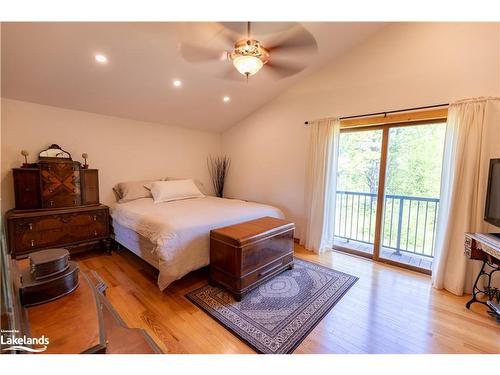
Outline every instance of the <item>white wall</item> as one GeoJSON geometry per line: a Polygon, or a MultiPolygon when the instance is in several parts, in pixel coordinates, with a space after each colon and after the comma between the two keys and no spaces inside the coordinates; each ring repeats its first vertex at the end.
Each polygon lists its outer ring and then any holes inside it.
{"type": "Polygon", "coordinates": [[[367,113],[450,102],[456,99],[500,94],[499,53],[499,23],[481,24],[451,23],[410,23],[406,24],[391,24],[334,62],[290,88],[271,102],[224,133],[222,137],[223,152],[231,157],[231,167],[227,184],[227,195],[274,204],[284,210],[287,217],[296,222],[300,237],[303,220],[303,203],[307,130],[303,121],[325,117],[367,113]]]}
{"type": "Polygon", "coordinates": [[[11,168],[20,166],[24,162],[19,150],[26,149],[30,152],[30,162],[37,161],[37,153],[54,142],[71,153],[74,160],[83,161],[80,155],[84,152],[89,154],[90,168],[99,168],[100,190],[101,201],[106,204],[114,202],[112,188],[118,181],[136,180],[172,176],[197,178],[210,190],[209,176],[206,165],[206,156],[220,153],[221,143],[219,134],[186,129],[159,124],[136,121],[6,99],[2,100],[1,116],[1,180],[2,212],[14,206],[13,186],[11,168]]]}
{"type": "Polygon", "coordinates": [[[100,169],[101,200],[105,203],[113,202],[111,187],[120,180],[160,177],[171,174],[202,179],[205,185],[209,184],[205,157],[223,151],[233,159],[225,191],[228,196],[254,200],[275,205],[283,209],[286,215],[297,223],[299,236],[303,220],[303,195],[307,133],[304,121],[327,116],[357,114],[447,102],[457,99],[476,96],[500,94],[500,28],[498,23],[484,24],[434,23],[417,24],[416,23],[389,25],[354,49],[321,70],[299,82],[252,115],[222,134],[208,133],[163,125],[136,121],[10,100],[2,100],[1,162],[2,210],[13,207],[13,193],[10,169],[23,163],[19,151],[24,148],[30,150],[32,162],[37,152],[51,143],[57,143],[71,152],[78,161],[82,152],[90,153],[90,166],[100,169]]]}

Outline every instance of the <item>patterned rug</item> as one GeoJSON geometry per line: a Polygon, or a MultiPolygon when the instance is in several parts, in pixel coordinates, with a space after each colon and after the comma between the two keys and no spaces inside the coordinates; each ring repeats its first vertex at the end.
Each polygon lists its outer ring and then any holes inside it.
{"type": "Polygon", "coordinates": [[[273,354],[291,353],[359,278],[303,260],[295,259],[295,268],[285,271],[250,292],[238,303],[231,294],[218,287],[213,287],[208,285],[188,293],[186,297],[220,323],[260,353],[273,354]]]}

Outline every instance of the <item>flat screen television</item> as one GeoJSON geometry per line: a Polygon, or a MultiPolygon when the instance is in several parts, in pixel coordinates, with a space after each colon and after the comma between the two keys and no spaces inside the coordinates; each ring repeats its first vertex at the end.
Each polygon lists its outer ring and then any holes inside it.
{"type": "Polygon", "coordinates": [[[491,159],[490,162],[487,190],[485,209],[484,220],[496,226],[500,227],[500,159],[491,159]]]}

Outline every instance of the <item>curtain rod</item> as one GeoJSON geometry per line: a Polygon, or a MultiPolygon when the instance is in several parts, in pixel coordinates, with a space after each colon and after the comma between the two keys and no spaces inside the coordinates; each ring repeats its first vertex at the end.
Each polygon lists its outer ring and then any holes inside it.
{"type": "MultiPolygon", "coordinates": [[[[425,109],[441,107],[449,106],[449,103],[444,103],[446,104],[442,104],[425,106],[409,108],[398,110],[396,110],[381,112],[364,114],[360,115],[356,115],[340,117],[340,120],[365,117],[372,116],[382,115],[386,116],[387,114],[403,112],[425,109]]],[[[306,125],[310,124],[310,121],[305,121],[304,124],[306,125]]]]}

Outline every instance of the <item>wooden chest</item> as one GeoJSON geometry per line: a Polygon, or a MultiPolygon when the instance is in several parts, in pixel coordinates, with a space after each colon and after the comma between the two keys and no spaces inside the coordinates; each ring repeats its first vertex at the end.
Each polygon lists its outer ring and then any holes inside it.
{"type": "Polygon", "coordinates": [[[6,213],[7,229],[7,238],[12,257],[18,258],[27,256],[31,252],[44,249],[58,247],[66,248],[73,252],[93,244],[99,243],[109,250],[110,233],[109,224],[109,208],[104,205],[81,207],[68,209],[50,210],[21,211],[11,210],[6,213]]]}
{"type": "Polygon", "coordinates": [[[222,285],[232,293],[238,301],[247,293],[258,285],[284,270],[293,267],[293,248],[294,224],[287,221],[270,217],[265,217],[259,219],[212,230],[210,236],[210,283],[214,285],[222,285]]]}
{"type": "Polygon", "coordinates": [[[78,285],[78,279],[79,268],[77,263],[70,260],[67,268],[58,274],[51,277],[40,280],[36,280],[28,267],[21,271],[22,282],[22,286],[20,289],[20,295],[21,303],[25,306],[32,306],[51,301],[57,299],[70,293],[76,289],[78,285]]]}
{"type": "Polygon", "coordinates": [[[37,251],[28,255],[28,258],[30,262],[30,272],[35,280],[38,280],[53,276],[63,271],[68,268],[69,256],[69,250],[60,248],[37,251]]]}

